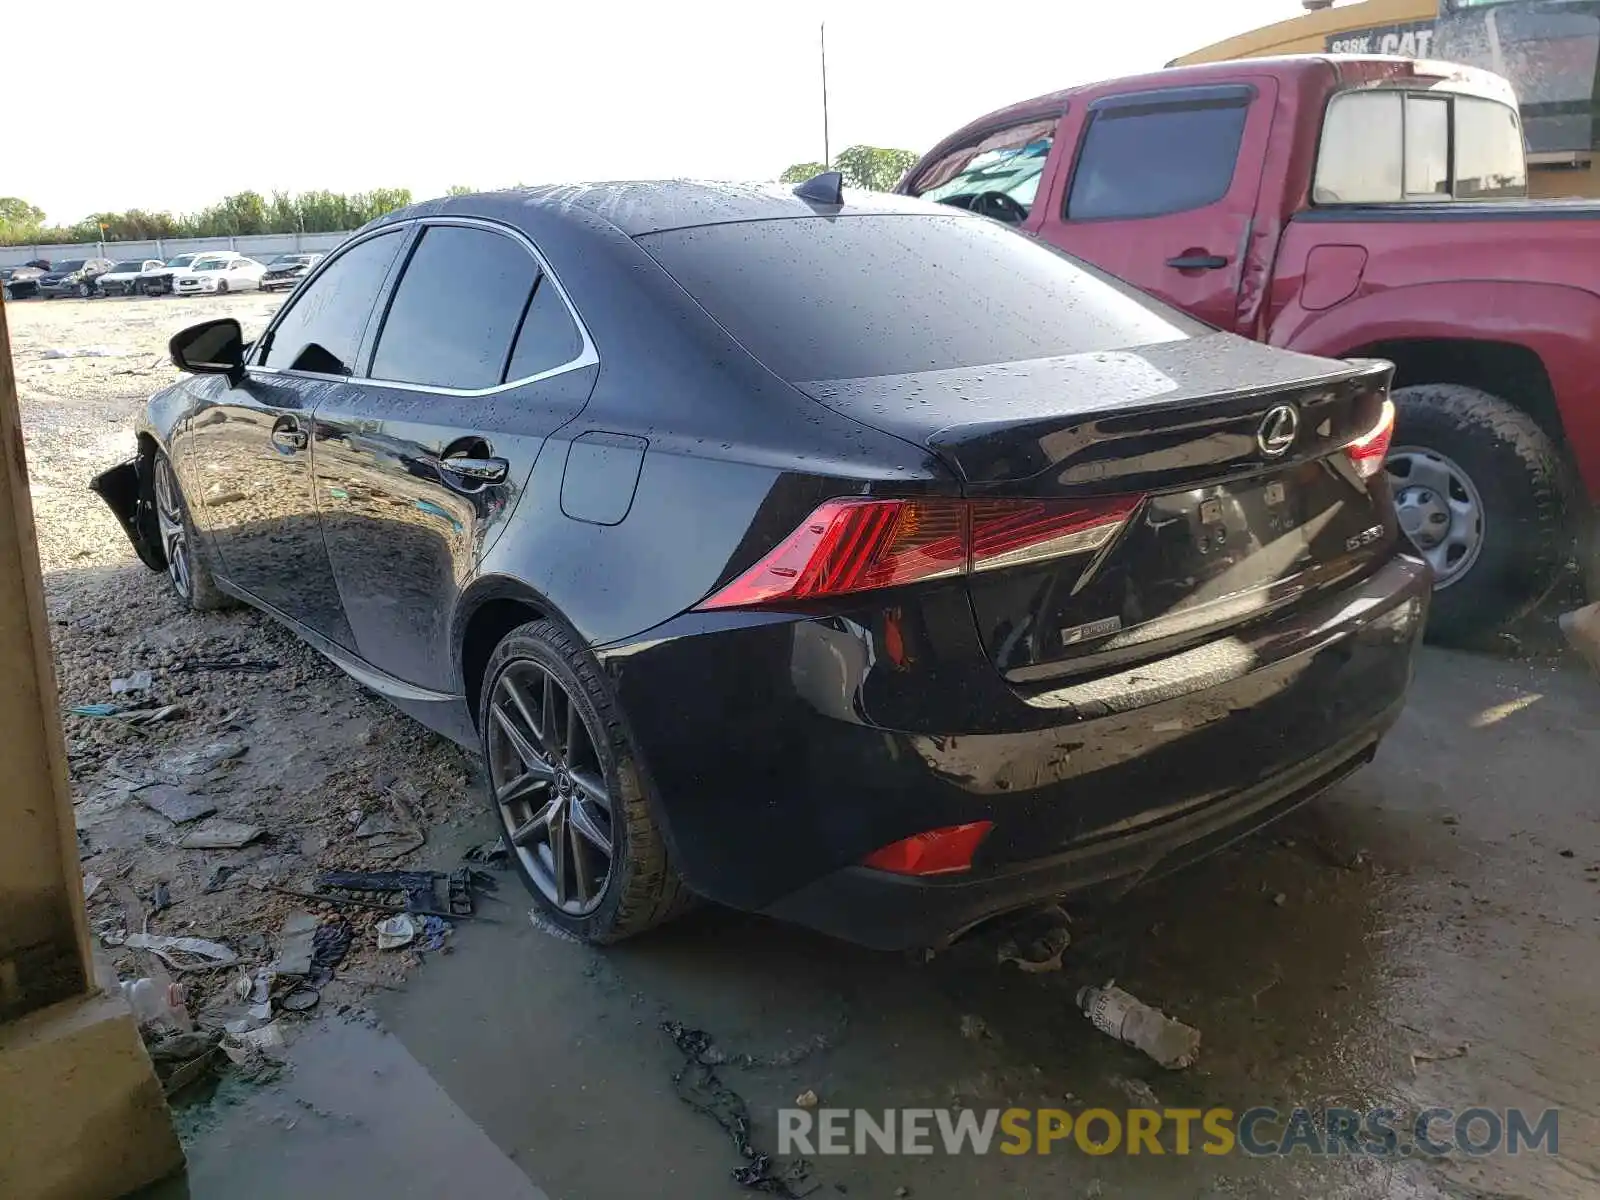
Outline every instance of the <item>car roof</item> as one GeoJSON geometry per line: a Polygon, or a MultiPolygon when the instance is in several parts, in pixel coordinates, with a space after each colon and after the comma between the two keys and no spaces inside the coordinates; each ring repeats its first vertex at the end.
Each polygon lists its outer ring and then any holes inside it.
{"type": "Polygon", "coordinates": [[[375,224],[433,215],[490,215],[521,225],[514,215],[517,208],[537,209],[544,218],[567,216],[579,221],[598,219],[632,238],[671,229],[726,223],[829,215],[950,213],[956,210],[897,195],[845,188],[843,206],[817,205],[795,195],[791,185],[671,180],[663,181],[628,181],[551,185],[444,198],[396,211],[375,224]]]}

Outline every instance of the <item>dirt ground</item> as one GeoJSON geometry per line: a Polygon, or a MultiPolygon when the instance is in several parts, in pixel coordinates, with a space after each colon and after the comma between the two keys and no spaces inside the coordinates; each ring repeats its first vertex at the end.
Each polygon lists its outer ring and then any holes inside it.
{"type": "MultiPolygon", "coordinates": [[[[532,924],[509,876],[483,921],[458,925],[447,955],[379,954],[367,918],[353,915],[357,946],[318,1010],[328,1017],[347,1004],[366,1024],[306,1023],[291,1078],[185,1110],[193,1196],[301,1196],[271,1164],[383,1158],[371,1141],[387,1122],[412,1148],[386,1160],[397,1180],[430,1134],[493,1164],[451,1194],[508,1197],[507,1162],[550,1197],[739,1196],[729,1173],[742,1162],[719,1126],[681,1101],[671,1078],[684,1061],[659,1025],[669,1019],[709,1031],[726,1054],[757,1062],[718,1071],[749,1106],[757,1149],[775,1150],[775,1112],[809,1089],[828,1107],[1342,1107],[1560,1108],[1559,1153],[1440,1158],[1087,1156],[1074,1149],[1020,1157],[816,1157],[813,1194],[951,1200],[976,1196],[1575,1198],[1600,1195],[1600,951],[1600,681],[1565,657],[1524,648],[1544,644],[1538,630],[1507,657],[1425,652],[1410,705],[1373,765],[1273,829],[1102,911],[1075,911],[1063,969],[1030,975],[995,961],[1002,930],[983,932],[930,961],[872,954],[760,919],[707,909],[654,936],[602,952],[555,939],[532,924]],[[1199,1063],[1171,1073],[1095,1032],[1072,1005],[1077,987],[1111,979],[1203,1031],[1199,1063]],[[366,1065],[425,1105],[407,1114],[349,1090],[366,1065]]],[[[276,954],[280,921],[300,903],[262,887],[298,883],[318,866],[376,865],[358,823],[403,801],[429,840],[398,863],[446,868],[491,831],[469,758],[398,715],[256,614],[182,615],[159,577],[141,568],[86,480],[131,451],[130,422],[145,396],[172,376],[161,347],[185,323],[227,311],[255,331],[278,300],[241,295],[219,299],[22,303],[9,309],[64,706],[113,701],[111,680],[150,669],[152,702],[182,704],[182,716],[142,727],[114,718],[65,717],[87,874],[100,878],[90,918],[112,940],[137,929],[221,939],[253,969],[276,954]],[[241,850],[182,850],[184,829],[140,805],[132,785],[153,777],[212,800],[223,818],[261,825],[268,836],[241,850]],[[49,349],[122,350],[116,358],[45,358],[49,349]],[[219,865],[238,868],[217,893],[203,890],[219,865]],[[173,905],[151,915],[160,881],[173,905]]],[[[109,945],[104,952],[124,976],[152,970],[149,954],[109,945]]],[[[202,1001],[233,975],[190,977],[202,1001]]],[[[418,1185],[385,1184],[384,1196],[435,1194],[418,1185]]]]}

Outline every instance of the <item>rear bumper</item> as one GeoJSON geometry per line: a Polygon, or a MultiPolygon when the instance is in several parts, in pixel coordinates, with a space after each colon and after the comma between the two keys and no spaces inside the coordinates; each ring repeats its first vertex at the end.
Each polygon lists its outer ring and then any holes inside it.
{"type": "Polygon", "coordinates": [[[916,605],[823,618],[746,614],[688,614],[634,644],[597,650],[617,686],[676,864],[693,888],[722,903],[775,915],[883,948],[936,944],[975,922],[1044,897],[1115,881],[1130,882],[1188,861],[1281,814],[1370,759],[1403,703],[1426,616],[1431,578],[1424,563],[1401,555],[1358,584],[1192,652],[1130,670],[1121,693],[1116,676],[1048,692],[1006,685],[982,651],[963,587],[929,588],[916,605]],[[917,832],[979,820],[994,822],[968,873],[913,881],[856,866],[872,851],[917,832]]]}

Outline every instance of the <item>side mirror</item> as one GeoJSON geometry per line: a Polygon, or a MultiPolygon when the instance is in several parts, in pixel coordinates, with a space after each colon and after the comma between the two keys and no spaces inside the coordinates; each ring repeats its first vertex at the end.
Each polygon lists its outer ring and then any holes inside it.
{"type": "Polygon", "coordinates": [[[239,322],[232,318],[222,318],[191,326],[174,336],[169,342],[169,352],[174,365],[189,373],[226,375],[235,386],[244,379],[245,344],[239,322]]]}

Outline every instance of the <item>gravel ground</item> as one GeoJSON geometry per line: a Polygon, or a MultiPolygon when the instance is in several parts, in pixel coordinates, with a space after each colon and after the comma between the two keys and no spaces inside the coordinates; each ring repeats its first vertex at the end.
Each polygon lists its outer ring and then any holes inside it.
{"type": "MultiPolygon", "coordinates": [[[[218,315],[234,315],[254,337],[283,300],[281,296],[252,294],[200,299],[152,298],[18,302],[7,307],[75,803],[83,848],[91,924],[120,978],[162,974],[161,961],[119,943],[136,932],[210,938],[232,947],[250,971],[275,959],[283,918],[303,907],[336,921],[334,910],[268,890],[272,885],[308,889],[316,868],[453,867],[462,841],[450,831],[480,808],[469,781],[470,758],[364,691],[270,620],[249,610],[194,615],[180,607],[161,576],[140,565],[112,514],[87,488],[93,475],[133,454],[133,423],[148,396],[178,377],[164,350],[169,336],[191,323],[218,315]],[[152,781],[215,804],[217,815],[178,825],[139,802],[152,781]],[[184,838],[221,820],[257,825],[262,836],[238,849],[184,849],[184,838]],[[72,707],[100,703],[177,708],[158,724],[72,714],[72,707]],[[407,840],[401,834],[357,835],[407,822],[427,832],[426,846],[390,860],[384,853],[407,840]],[[149,671],[149,689],[116,695],[112,682],[149,671]]],[[[369,984],[391,982],[419,959],[415,952],[378,954],[370,928],[379,917],[349,908],[355,936],[351,958],[325,999],[352,1004],[369,984]]],[[[184,973],[192,1012],[221,997],[234,976],[225,971],[184,973]]]]}

